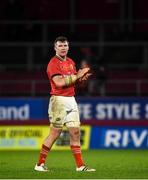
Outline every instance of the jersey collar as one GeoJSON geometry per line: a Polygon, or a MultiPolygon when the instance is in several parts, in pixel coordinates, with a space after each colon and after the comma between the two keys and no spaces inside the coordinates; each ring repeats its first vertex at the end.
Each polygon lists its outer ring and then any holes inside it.
{"type": "Polygon", "coordinates": [[[61,61],[65,61],[67,59],[65,58],[67,57],[63,58],[56,54],[55,56],[61,61]]]}

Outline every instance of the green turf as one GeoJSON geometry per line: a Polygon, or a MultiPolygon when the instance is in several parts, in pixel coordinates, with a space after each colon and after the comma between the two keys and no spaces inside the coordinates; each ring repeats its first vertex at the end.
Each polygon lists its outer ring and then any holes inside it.
{"type": "Polygon", "coordinates": [[[35,163],[38,158],[39,152],[35,151],[0,151],[0,178],[7,179],[47,179],[45,178],[52,179],[94,179],[92,178],[99,179],[108,179],[112,178],[115,179],[119,178],[126,179],[126,178],[133,179],[137,179],[148,178],[148,150],[91,150],[89,151],[83,151],[83,155],[85,160],[90,167],[96,168],[97,172],[76,172],[75,170],[74,161],[72,155],[70,151],[51,151],[49,155],[46,163],[50,170],[48,173],[42,172],[37,172],[33,170],[35,163]]]}

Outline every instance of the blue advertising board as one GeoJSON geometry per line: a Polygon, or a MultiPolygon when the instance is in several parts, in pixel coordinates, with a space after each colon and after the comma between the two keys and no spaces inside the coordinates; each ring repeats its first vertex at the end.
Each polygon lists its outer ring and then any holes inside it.
{"type": "MultiPolygon", "coordinates": [[[[142,120],[147,120],[148,118],[148,98],[76,98],[79,106],[80,116],[81,120],[142,120]]],[[[31,120],[35,120],[48,119],[48,103],[49,99],[47,98],[1,98],[0,101],[0,120],[20,120],[24,121],[31,120]]]]}
{"type": "Polygon", "coordinates": [[[91,131],[90,146],[91,149],[130,149],[134,148],[139,149],[144,149],[148,148],[148,127],[145,128],[141,127],[123,127],[119,126],[121,127],[92,127],[91,131]]]}
{"type": "Polygon", "coordinates": [[[21,121],[36,120],[47,119],[48,115],[47,117],[48,100],[47,99],[39,98],[32,99],[26,98],[11,98],[13,99],[5,98],[6,99],[2,98],[0,100],[0,120],[2,121],[9,120],[17,120],[21,121]]]}
{"type": "Polygon", "coordinates": [[[148,119],[148,98],[85,98],[81,99],[78,99],[80,114],[81,119],[88,120],[92,119],[97,120],[141,120],[148,119]]]}

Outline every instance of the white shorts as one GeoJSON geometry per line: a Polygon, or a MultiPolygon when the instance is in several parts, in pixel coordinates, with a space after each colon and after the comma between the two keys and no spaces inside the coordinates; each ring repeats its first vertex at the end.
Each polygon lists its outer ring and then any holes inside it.
{"type": "Polygon", "coordinates": [[[76,102],[75,97],[56,96],[52,95],[50,99],[49,106],[48,110],[49,120],[52,126],[59,128],[62,128],[64,125],[68,127],[78,127],[80,126],[80,122],[78,106],[76,102]]]}

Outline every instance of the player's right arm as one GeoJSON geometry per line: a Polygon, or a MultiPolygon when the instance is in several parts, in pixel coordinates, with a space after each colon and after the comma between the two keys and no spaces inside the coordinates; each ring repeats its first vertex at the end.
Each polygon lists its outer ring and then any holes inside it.
{"type": "Polygon", "coordinates": [[[90,69],[88,68],[82,68],[84,69],[80,69],[77,73],[78,74],[72,75],[63,76],[61,75],[57,75],[53,76],[53,77],[52,79],[55,84],[57,88],[61,88],[66,86],[70,86],[76,83],[76,81],[84,76],[88,73],[90,69]]]}

